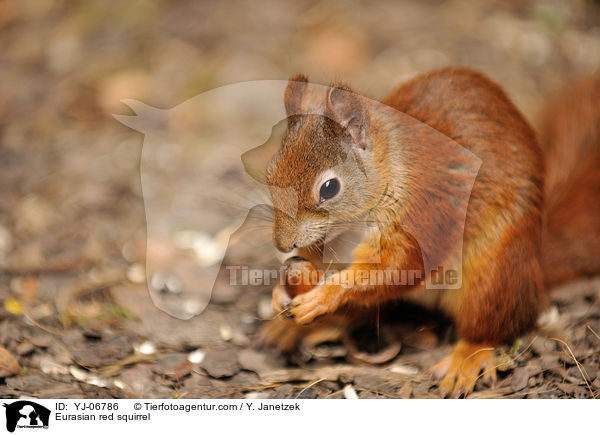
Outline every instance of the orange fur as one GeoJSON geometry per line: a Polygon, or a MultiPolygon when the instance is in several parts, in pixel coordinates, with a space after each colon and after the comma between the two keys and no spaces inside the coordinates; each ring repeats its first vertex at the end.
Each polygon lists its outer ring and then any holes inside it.
{"type": "Polygon", "coordinates": [[[512,340],[532,326],[543,303],[544,295],[539,263],[540,251],[543,168],[542,155],[533,131],[501,89],[479,73],[461,69],[446,69],[417,78],[402,86],[383,102],[435,128],[471,151],[483,160],[470,199],[465,227],[463,253],[463,290],[452,292],[442,307],[455,319],[460,336],[473,342],[499,343],[512,340]]]}
{"type": "Polygon", "coordinates": [[[547,200],[542,260],[545,280],[548,286],[581,276],[593,275],[600,272],[600,71],[596,74],[571,86],[549,102],[542,114],[540,125],[540,140],[545,152],[547,170],[545,188],[547,200]]]}
{"type": "Polygon", "coordinates": [[[297,192],[298,212],[295,216],[277,210],[286,199],[273,192],[275,217],[274,241],[284,252],[299,244],[302,255],[316,263],[323,246],[319,237],[302,235],[302,222],[308,219],[315,228],[322,228],[327,220],[363,215],[376,206],[376,191],[386,184],[394,187],[399,200],[376,217],[382,225],[380,244],[366,237],[354,252],[354,262],[322,284],[292,300],[289,312],[303,325],[322,315],[331,315],[343,307],[367,307],[408,296],[413,300],[426,299],[454,319],[461,340],[447,365],[442,363],[443,389],[469,394],[481,369],[490,365],[487,350],[473,360],[470,354],[514,339],[531,328],[546,302],[545,284],[567,278],[600,271],[600,191],[599,128],[600,74],[580,85],[559,103],[551,103],[545,117],[544,154],[531,127],[499,86],[478,72],[457,68],[448,68],[417,77],[397,89],[383,103],[422,122],[408,131],[399,127],[395,116],[383,106],[370,105],[334,89],[326,96],[310,95],[303,75],[291,82],[285,95],[288,112],[309,103],[325,107],[325,113],[347,130],[317,116],[292,115],[280,151],[271,164],[267,178],[272,186],[293,187],[297,192]],[[349,289],[339,284],[342,277],[357,270],[391,268],[424,270],[420,247],[435,256],[452,249],[439,243],[448,228],[438,225],[417,240],[401,228],[402,219],[436,224],[438,215],[455,220],[451,206],[434,198],[460,180],[428,176],[458,157],[445,148],[417,148],[415,144],[432,142],[434,129],[458,143],[483,160],[469,199],[463,238],[463,282],[459,290],[436,291],[433,297],[422,285],[388,285],[356,284],[349,289]],[[359,183],[357,174],[341,173],[347,188],[345,201],[329,208],[329,218],[316,203],[311,187],[316,176],[353,153],[361,157],[362,171],[367,174],[368,183],[359,183]],[[369,262],[374,255],[381,256],[380,265],[369,262]],[[548,168],[548,181],[544,184],[545,164],[548,168]]]}

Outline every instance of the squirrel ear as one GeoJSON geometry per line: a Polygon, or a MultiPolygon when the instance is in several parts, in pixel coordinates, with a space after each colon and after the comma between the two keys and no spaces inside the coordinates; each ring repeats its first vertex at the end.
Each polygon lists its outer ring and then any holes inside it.
{"type": "Polygon", "coordinates": [[[368,144],[366,132],[367,122],[367,118],[366,113],[360,101],[360,97],[355,94],[351,89],[345,86],[330,87],[327,95],[326,116],[330,118],[348,131],[352,138],[355,145],[364,150],[366,149],[368,144]]]}
{"type": "Polygon", "coordinates": [[[302,74],[298,74],[293,77],[289,81],[284,94],[284,103],[287,115],[290,116],[300,114],[302,98],[307,86],[308,78],[302,74]]]}

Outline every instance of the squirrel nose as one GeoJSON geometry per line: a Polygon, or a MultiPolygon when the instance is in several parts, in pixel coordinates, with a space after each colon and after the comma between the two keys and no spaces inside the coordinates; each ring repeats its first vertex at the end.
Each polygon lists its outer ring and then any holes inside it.
{"type": "Polygon", "coordinates": [[[287,238],[282,236],[281,234],[278,234],[273,237],[275,244],[276,248],[280,251],[284,253],[288,253],[297,247],[295,241],[290,241],[285,239],[287,238]]]}
{"type": "Polygon", "coordinates": [[[274,239],[276,247],[278,250],[284,253],[288,253],[297,248],[297,243],[296,238],[289,238],[281,235],[277,235],[274,239]]]}
{"type": "Polygon", "coordinates": [[[288,253],[295,249],[295,245],[293,246],[283,246],[279,244],[276,245],[276,246],[278,250],[284,253],[288,253]]]}
{"type": "Polygon", "coordinates": [[[284,253],[288,253],[297,247],[298,243],[298,235],[296,223],[288,217],[283,218],[280,214],[279,219],[276,219],[272,234],[274,243],[278,250],[284,253]]]}

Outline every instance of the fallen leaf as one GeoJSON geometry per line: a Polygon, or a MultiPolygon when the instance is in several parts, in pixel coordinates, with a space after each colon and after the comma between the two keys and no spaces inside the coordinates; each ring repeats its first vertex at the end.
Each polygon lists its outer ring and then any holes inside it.
{"type": "Polygon", "coordinates": [[[21,368],[16,358],[4,347],[0,347],[0,377],[12,376],[20,372],[21,368]]]}
{"type": "Polygon", "coordinates": [[[6,299],[4,303],[4,306],[7,311],[13,314],[22,315],[23,315],[23,311],[20,304],[18,300],[12,299],[6,299]]]}

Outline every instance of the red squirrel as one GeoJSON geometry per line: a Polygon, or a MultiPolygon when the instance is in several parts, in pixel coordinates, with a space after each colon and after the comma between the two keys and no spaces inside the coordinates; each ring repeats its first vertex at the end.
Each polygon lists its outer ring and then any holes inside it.
{"type": "Polygon", "coordinates": [[[298,294],[291,299],[280,285],[273,290],[273,308],[290,316],[298,327],[292,327],[292,320],[274,320],[264,330],[270,340],[284,349],[293,346],[301,334],[310,334],[316,317],[331,318],[338,329],[344,323],[339,316],[394,300],[408,299],[442,311],[455,322],[459,339],[452,353],[431,369],[440,379],[440,393],[456,397],[471,393],[481,373],[487,381],[495,381],[494,346],[510,342],[533,327],[540,312],[547,305],[547,286],[584,274],[589,275],[600,272],[600,73],[550,103],[545,113],[540,144],[531,126],[499,86],[478,72],[460,68],[447,68],[419,76],[404,84],[381,102],[386,106],[368,105],[346,86],[330,85],[325,93],[312,92],[306,77],[298,74],[289,82],[283,98],[289,120],[280,148],[267,167],[268,185],[293,187],[297,193],[294,213],[286,212],[287,200],[276,188],[271,190],[274,209],[273,239],[277,248],[286,253],[296,248],[298,254],[326,270],[329,266],[321,261],[327,230],[343,238],[345,222],[362,217],[377,208],[378,194],[386,186],[392,186],[401,198],[377,218],[382,236],[377,241],[366,233],[353,251],[352,261],[309,291],[298,294]],[[427,290],[422,282],[397,284],[362,282],[351,287],[341,285],[345,277],[356,272],[388,268],[424,271],[424,259],[419,244],[427,244],[429,240],[416,240],[399,225],[404,216],[427,220],[428,208],[421,204],[418,191],[445,191],[448,180],[426,177],[434,165],[440,165],[453,156],[427,156],[414,151],[410,144],[430,140],[422,128],[409,132],[399,127],[392,114],[380,107],[395,109],[447,136],[482,160],[470,194],[462,238],[462,281],[459,289],[427,290]],[[340,156],[353,157],[360,168],[339,166],[340,156]],[[323,116],[300,114],[308,107],[319,107],[323,116]]]}

